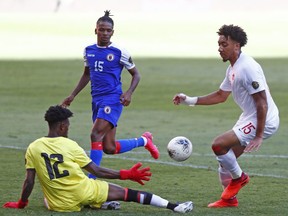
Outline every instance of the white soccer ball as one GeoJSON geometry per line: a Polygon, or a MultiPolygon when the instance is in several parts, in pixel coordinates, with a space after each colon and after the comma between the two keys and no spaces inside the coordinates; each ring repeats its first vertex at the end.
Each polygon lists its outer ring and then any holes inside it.
{"type": "Polygon", "coordinates": [[[171,139],[167,146],[167,150],[169,155],[173,160],[178,161],[178,162],[187,160],[191,155],[192,154],[193,146],[191,141],[187,138],[183,136],[178,136],[171,139]]]}

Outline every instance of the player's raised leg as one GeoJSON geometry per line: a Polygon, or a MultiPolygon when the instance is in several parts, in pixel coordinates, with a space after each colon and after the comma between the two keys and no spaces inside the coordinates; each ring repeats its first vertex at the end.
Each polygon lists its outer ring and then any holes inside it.
{"type": "MultiPolygon", "coordinates": [[[[153,137],[151,133],[149,132],[144,132],[141,137],[136,138],[124,139],[119,139],[121,140],[114,141],[115,145],[116,146],[111,146],[113,144],[110,140],[110,147],[112,149],[108,150],[107,148],[105,149],[107,143],[105,139],[103,141],[103,149],[105,153],[110,154],[121,154],[133,150],[134,148],[143,147],[149,151],[151,155],[154,159],[158,159],[159,157],[159,152],[156,146],[153,142],[153,137]]],[[[106,135],[105,138],[107,137],[106,135]]]]}

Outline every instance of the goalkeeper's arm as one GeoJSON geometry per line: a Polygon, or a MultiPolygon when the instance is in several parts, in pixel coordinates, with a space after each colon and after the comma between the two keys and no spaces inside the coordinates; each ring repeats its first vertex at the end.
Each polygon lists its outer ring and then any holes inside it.
{"type": "Polygon", "coordinates": [[[35,169],[27,169],[26,172],[26,176],[25,180],[23,184],[21,198],[16,202],[8,202],[3,205],[3,207],[8,208],[25,208],[28,204],[28,199],[33,189],[34,185],[36,172],[35,169]]]}
{"type": "Polygon", "coordinates": [[[93,161],[84,167],[85,171],[86,170],[99,178],[114,179],[128,180],[127,179],[137,182],[142,185],[144,185],[144,181],[149,181],[152,174],[150,171],[150,167],[139,168],[143,165],[139,162],[133,166],[133,167],[127,170],[122,169],[119,171],[114,170],[103,167],[101,167],[97,166],[93,161]]]}

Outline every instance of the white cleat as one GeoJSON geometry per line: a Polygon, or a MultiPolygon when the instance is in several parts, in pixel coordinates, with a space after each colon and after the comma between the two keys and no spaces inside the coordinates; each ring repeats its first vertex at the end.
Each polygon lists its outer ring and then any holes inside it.
{"type": "Polygon", "coordinates": [[[120,208],[120,203],[116,201],[108,201],[106,202],[101,205],[101,209],[110,210],[119,210],[120,208]]]}
{"type": "Polygon", "coordinates": [[[192,201],[188,201],[184,203],[180,203],[177,207],[175,207],[173,211],[176,212],[181,213],[185,213],[189,212],[193,210],[193,203],[192,201]]]}

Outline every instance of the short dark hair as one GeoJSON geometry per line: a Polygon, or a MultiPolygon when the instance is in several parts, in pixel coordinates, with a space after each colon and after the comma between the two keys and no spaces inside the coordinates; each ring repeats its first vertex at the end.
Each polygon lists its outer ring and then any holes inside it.
{"type": "Polygon", "coordinates": [[[109,16],[114,16],[110,14],[110,10],[107,10],[103,12],[106,13],[103,15],[105,16],[103,16],[98,19],[96,24],[99,24],[99,22],[108,22],[112,24],[112,27],[114,27],[114,22],[112,18],[109,16]]]}
{"type": "Polygon", "coordinates": [[[45,119],[45,121],[47,121],[49,125],[57,123],[65,120],[73,116],[73,114],[70,110],[59,105],[54,105],[56,106],[50,106],[48,110],[46,112],[44,117],[45,119]]]}
{"type": "Polygon", "coordinates": [[[220,28],[218,32],[217,32],[219,36],[222,35],[226,37],[227,39],[229,35],[231,39],[239,43],[241,47],[245,46],[247,44],[247,40],[248,40],[247,36],[245,32],[241,27],[237,26],[230,24],[232,25],[224,25],[220,28]]]}

